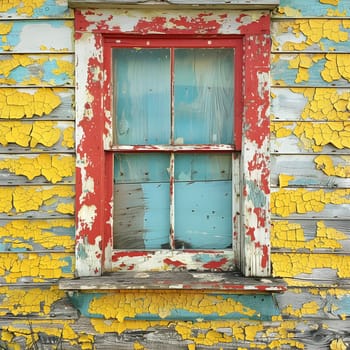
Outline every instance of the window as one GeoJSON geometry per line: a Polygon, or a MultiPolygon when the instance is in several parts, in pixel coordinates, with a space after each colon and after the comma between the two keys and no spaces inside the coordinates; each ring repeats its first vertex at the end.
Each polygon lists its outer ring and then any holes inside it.
{"type": "Polygon", "coordinates": [[[77,39],[76,47],[77,63],[77,240],[76,253],[79,276],[101,274],[105,271],[160,271],[165,270],[240,271],[245,275],[263,276],[269,274],[268,144],[269,126],[268,118],[269,94],[269,16],[261,11],[247,17],[238,12],[229,15],[225,12],[215,14],[191,12],[186,16],[174,12],[146,19],[138,13],[106,10],[90,22],[91,10],[76,13],[77,39]],[[123,29],[115,23],[122,23],[128,15],[136,23],[132,29],[123,29]],[[171,30],[168,23],[177,23],[171,30]]]}
{"type": "Polygon", "coordinates": [[[114,254],[114,269],[128,269],[135,266],[139,269],[164,269],[164,261],[168,268],[199,270],[238,270],[237,255],[238,220],[236,219],[238,179],[239,159],[240,133],[234,130],[240,130],[241,105],[236,100],[241,101],[242,42],[240,38],[210,38],[180,39],[107,37],[104,44],[104,58],[111,56],[111,67],[106,67],[106,72],[112,72],[106,80],[112,91],[113,141],[105,161],[111,163],[110,182],[114,184],[112,192],[106,195],[113,198],[113,220],[112,231],[114,254]]]}

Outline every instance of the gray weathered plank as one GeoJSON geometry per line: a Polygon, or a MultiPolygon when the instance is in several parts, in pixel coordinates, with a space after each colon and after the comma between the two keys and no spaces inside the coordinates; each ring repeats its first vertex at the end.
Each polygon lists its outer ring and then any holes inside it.
{"type": "Polygon", "coordinates": [[[325,123],[319,122],[276,122],[271,123],[271,153],[294,154],[306,153],[315,154],[350,154],[350,140],[349,136],[350,126],[350,121],[344,122],[329,122],[325,123]]]}
{"type": "Polygon", "coordinates": [[[0,252],[11,252],[48,251],[60,251],[73,252],[74,250],[75,227],[73,218],[68,219],[34,220],[35,219],[23,220],[9,220],[0,220],[0,252]]]}
{"type": "Polygon", "coordinates": [[[24,219],[35,218],[39,219],[46,218],[71,218],[74,214],[74,185],[38,186],[30,185],[28,186],[10,186],[2,187],[1,194],[0,219],[7,219],[10,217],[14,219],[24,219]]]}
{"type": "Polygon", "coordinates": [[[28,119],[53,120],[70,120],[74,118],[74,88],[0,88],[0,120],[24,120],[28,119]]]}
{"type": "Polygon", "coordinates": [[[323,54],[315,53],[300,53],[278,54],[274,54],[272,54],[272,65],[271,69],[272,83],[273,86],[285,86],[294,87],[292,86],[326,87],[330,84],[335,87],[349,87],[349,77],[346,69],[347,63],[350,59],[350,53],[327,53],[323,54]]]}
{"type": "Polygon", "coordinates": [[[271,185],[274,187],[282,186],[283,187],[311,187],[334,188],[350,188],[350,156],[324,155],[305,155],[301,154],[295,155],[286,155],[281,154],[271,156],[271,185]]]}
{"type": "Polygon", "coordinates": [[[71,52],[73,49],[73,34],[74,22],[67,20],[23,20],[19,21],[1,21],[2,28],[4,28],[0,37],[0,53],[34,53],[71,52]]]}
{"type": "Polygon", "coordinates": [[[346,17],[350,16],[350,0],[329,1],[311,0],[281,0],[279,8],[274,13],[274,17],[293,18],[323,17],[328,18],[333,18],[336,13],[341,16],[346,17]]]}
{"type": "Polygon", "coordinates": [[[74,82],[74,58],[73,54],[49,54],[44,54],[37,55],[23,54],[15,54],[11,55],[5,54],[0,55],[0,63],[7,68],[3,70],[0,75],[0,87],[56,87],[72,87],[74,82]]]}
{"type": "Polygon", "coordinates": [[[3,154],[0,153],[0,185],[17,185],[34,184],[38,185],[43,184],[54,184],[58,183],[71,184],[75,183],[75,158],[73,154],[29,154],[25,155],[3,154]]]}
{"type": "Polygon", "coordinates": [[[272,27],[272,51],[281,52],[288,52],[292,51],[307,52],[348,52],[350,51],[350,43],[348,39],[350,33],[349,20],[343,19],[337,19],[336,17],[332,19],[324,19],[320,18],[316,19],[303,19],[274,21],[272,27]]]}
{"type": "Polygon", "coordinates": [[[3,10],[0,14],[0,19],[39,19],[48,18],[46,19],[55,18],[73,18],[73,11],[67,7],[67,1],[56,1],[58,0],[41,2],[36,3],[34,2],[29,3],[23,0],[18,1],[3,1],[3,10]]]}
{"type": "Polygon", "coordinates": [[[302,88],[272,88],[271,113],[272,120],[287,121],[299,121],[303,120],[308,121],[350,121],[350,111],[347,106],[350,95],[349,87],[340,88],[326,87],[320,88],[304,87],[302,88]]]}
{"type": "Polygon", "coordinates": [[[74,153],[74,121],[49,121],[37,120],[35,121],[0,121],[0,153],[12,153],[53,152],[65,152],[74,153]]]}

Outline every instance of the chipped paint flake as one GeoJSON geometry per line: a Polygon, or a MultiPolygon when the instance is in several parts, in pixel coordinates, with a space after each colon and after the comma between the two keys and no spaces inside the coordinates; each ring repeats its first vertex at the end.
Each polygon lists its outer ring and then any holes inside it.
{"type": "Polygon", "coordinates": [[[274,248],[285,248],[294,251],[302,250],[306,249],[310,251],[317,249],[329,249],[333,250],[342,248],[342,240],[346,240],[348,236],[332,227],[327,227],[323,221],[317,221],[316,236],[311,239],[306,240],[301,224],[295,223],[291,223],[287,221],[275,221],[272,226],[271,237],[271,242],[274,248]]]}
{"type": "Polygon", "coordinates": [[[41,116],[50,114],[54,109],[58,107],[61,103],[59,96],[54,93],[51,89],[44,88],[38,89],[32,93],[25,92],[7,88],[2,88],[0,91],[0,119],[19,119],[24,118],[29,119],[35,116],[41,116]]]}
{"type": "Polygon", "coordinates": [[[332,204],[338,205],[350,203],[350,189],[339,189],[327,192],[322,189],[314,191],[303,189],[290,190],[284,189],[280,189],[280,190],[271,194],[271,212],[282,217],[286,217],[292,214],[304,214],[310,212],[322,212],[327,205],[332,204]]]}
{"type": "Polygon", "coordinates": [[[335,165],[333,162],[333,158],[331,156],[327,155],[318,155],[314,160],[317,169],[321,170],[328,176],[335,176],[343,178],[350,178],[350,156],[341,156],[343,163],[335,165]]]}

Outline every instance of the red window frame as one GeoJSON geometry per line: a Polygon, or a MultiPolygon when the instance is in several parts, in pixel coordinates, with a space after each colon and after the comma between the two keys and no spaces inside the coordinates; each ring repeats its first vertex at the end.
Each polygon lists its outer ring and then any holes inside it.
{"type": "MultiPolygon", "coordinates": [[[[104,271],[111,271],[116,261],[120,264],[127,263],[126,269],[134,269],[137,263],[152,268],[156,260],[147,265],[149,257],[142,252],[125,252],[115,256],[112,249],[111,220],[111,189],[105,186],[111,177],[112,127],[111,99],[108,72],[110,62],[106,61],[105,51],[112,37],[133,40],[138,37],[143,41],[161,35],[163,40],[170,38],[188,42],[210,38],[224,40],[239,38],[242,43],[242,91],[238,99],[242,117],[237,121],[242,123],[242,128],[237,128],[241,141],[241,210],[239,214],[242,224],[242,230],[239,234],[240,253],[239,260],[243,276],[270,276],[269,207],[269,153],[268,149],[269,133],[269,111],[270,29],[269,12],[253,11],[248,13],[218,11],[214,14],[210,12],[190,11],[187,15],[175,11],[163,12],[158,15],[146,15],[136,12],[132,14],[134,25],[123,26],[115,23],[124,23],[126,14],[122,11],[105,9],[101,12],[94,10],[76,10],[76,70],[77,88],[76,92],[77,138],[77,151],[76,250],[77,275],[82,276],[102,275],[104,271]]],[[[176,268],[183,268],[177,258],[166,262],[162,256],[162,262],[176,268]]],[[[221,260],[216,264],[214,259],[210,268],[220,268],[221,260]]]]}

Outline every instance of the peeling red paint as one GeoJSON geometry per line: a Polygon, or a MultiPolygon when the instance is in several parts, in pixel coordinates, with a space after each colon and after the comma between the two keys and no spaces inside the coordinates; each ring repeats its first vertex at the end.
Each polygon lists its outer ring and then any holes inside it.
{"type": "MultiPolygon", "coordinates": [[[[127,252],[114,251],[108,255],[105,251],[112,248],[111,213],[112,184],[106,186],[105,182],[112,172],[110,156],[117,147],[112,147],[105,153],[103,136],[108,138],[110,134],[111,117],[107,117],[107,112],[111,111],[110,88],[106,82],[110,80],[109,72],[110,62],[106,61],[110,55],[103,54],[102,48],[106,45],[105,37],[112,34],[122,38],[137,34],[145,40],[147,34],[175,35],[191,35],[197,39],[197,35],[202,34],[210,35],[215,38],[223,33],[238,37],[243,43],[236,51],[236,55],[239,59],[235,64],[243,68],[241,73],[245,80],[243,93],[239,88],[235,98],[235,110],[238,116],[235,132],[236,144],[227,148],[227,152],[242,150],[245,164],[242,165],[246,181],[250,182],[253,190],[265,197],[261,200],[268,205],[269,183],[269,158],[267,152],[269,132],[269,98],[268,83],[270,44],[268,36],[270,25],[269,16],[257,11],[254,16],[244,14],[238,15],[220,12],[216,13],[201,11],[182,14],[169,12],[126,11],[122,13],[109,10],[98,12],[94,10],[75,11],[76,38],[79,43],[78,47],[82,50],[83,45],[90,45],[87,67],[77,66],[77,73],[87,71],[87,81],[78,81],[78,90],[85,94],[80,102],[84,107],[77,119],[77,127],[82,132],[77,144],[78,158],[86,160],[77,168],[77,213],[84,206],[89,208],[94,206],[96,213],[95,219],[87,224],[77,219],[79,244],[92,245],[93,249],[86,247],[85,252],[95,251],[95,260],[112,259],[114,268],[137,269],[137,260],[141,258],[152,268],[152,264],[166,264],[176,268],[187,267],[196,252],[192,251],[176,253],[177,259],[168,258],[164,255],[157,256],[154,252],[135,251],[127,252]],[[88,178],[93,180],[94,191],[84,192],[84,183],[88,178]],[[118,21],[118,16],[129,16],[135,25],[126,24],[124,29],[122,21],[118,21]],[[245,130],[242,136],[241,121],[245,130]],[[182,254],[188,254],[188,258],[183,258],[182,254]]],[[[243,190],[243,204],[245,235],[251,239],[242,238],[243,244],[250,248],[246,251],[261,250],[255,255],[263,257],[259,267],[250,267],[251,261],[246,259],[246,271],[269,270],[269,250],[266,244],[268,221],[268,214],[264,208],[256,208],[249,198],[249,189],[245,186],[243,190]]],[[[210,262],[193,261],[199,268],[216,270],[232,263],[226,256],[227,252],[212,252],[204,251],[203,254],[214,254],[210,262]]],[[[205,145],[195,150],[199,152],[213,151],[221,146],[205,145]]],[[[150,151],[148,146],[136,146],[123,151],[150,151]]],[[[194,151],[179,145],[173,152],[194,151]]],[[[155,147],[154,152],[169,152],[165,147],[155,147]]],[[[85,52],[80,53],[83,57],[85,52]]],[[[87,263],[82,260],[81,264],[87,263]]]]}
{"type": "Polygon", "coordinates": [[[112,261],[115,262],[122,258],[128,257],[132,258],[133,257],[147,257],[149,253],[144,251],[124,251],[122,252],[114,252],[113,256],[112,257],[112,261]]]}
{"type": "Polygon", "coordinates": [[[254,208],[254,210],[253,210],[257,218],[258,223],[258,227],[265,227],[266,225],[266,209],[264,208],[254,208]]]}
{"type": "Polygon", "coordinates": [[[163,260],[166,265],[171,265],[177,268],[185,267],[187,265],[182,262],[178,260],[172,260],[169,258],[167,258],[163,260]]]}
{"type": "Polygon", "coordinates": [[[204,266],[202,267],[209,269],[214,269],[212,270],[219,269],[220,269],[229,261],[225,258],[222,259],[218,261],[212,261],[202,265],[204,266]]]}

